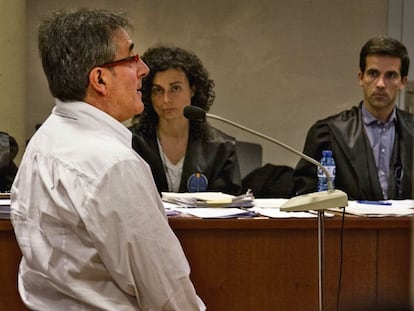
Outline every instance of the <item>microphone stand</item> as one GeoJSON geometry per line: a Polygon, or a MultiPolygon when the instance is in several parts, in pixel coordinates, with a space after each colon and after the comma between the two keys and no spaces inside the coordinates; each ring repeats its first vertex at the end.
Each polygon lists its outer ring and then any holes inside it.
{"type": "Polygon", "coordinates": [[[317,224],[318,230],[318,291],[319,311],[323,311],[324,309],[324,210],[318,210],[318,226],[317,224]]]}
{"type": "Polygon", "coordinates": [[[333,191],[333,186],[332,179],[330,175],[328,170],[317,161],[314,159],[300,152],[286,144],[283,143],[271,137],[261,133],[229,120],[216,115],[211,114],[206,112],[206,116],[212,119],[215,119],[224,122],[248,132],[274,143],[296,154],[300,157],[303,158],[312,163],[316,166],[321,168],[327,177],[328,181],[328,189],[333,191]]]}
{"type": "Polygon", "coordinates": [[[307,194],[295,197],[287,201],[280,209],[286,211],[301,211],[313,209],[318,211],[318,265],[318,293],[319,311],[324,311],[324,251],[324,210],[328,208],[341,206],[347,206],[347,195],[339,190],[335,190],[333,186],[332,178],[327,169],[317,161],[310,157],[285,144],[266,135],[216,115],[206,113],[205,115],[210,118],[218,120],[236,127],[260,137],[276,144],[286,149],[312,163],[317,167],[322,169],[328,180],[328,190],[316,193],[307,194]]]}

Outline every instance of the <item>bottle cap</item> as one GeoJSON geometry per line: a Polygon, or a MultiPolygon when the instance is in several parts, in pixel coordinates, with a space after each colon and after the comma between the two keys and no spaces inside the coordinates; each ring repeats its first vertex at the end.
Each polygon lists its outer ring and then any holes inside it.
{"type": "Polygon", "coordinates": [[[323,150],[322,152],[322,156],[325,157],[332,157],[332,151],[330,150],[323,150]]]}

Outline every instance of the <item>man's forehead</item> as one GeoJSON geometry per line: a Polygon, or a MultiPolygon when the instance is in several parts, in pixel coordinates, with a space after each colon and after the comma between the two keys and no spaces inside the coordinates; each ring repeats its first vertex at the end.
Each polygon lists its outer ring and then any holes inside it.
{"type": "Polygon", "coordinates": [[[401,66],[401,59],[397,57],[386,55],[368,55],[366,58],[366,69],[375,68],[379,68],[379,67],[383,68],[387,70],[399,70],[401,66]]]}
{"type": "Polygon", "coordinates": [[[119,48],[122,49],[126,49],[130,51],[132,51],[134,47],[134,43],[131,39],[127,31],[122,28],[119,28],[114,34],[114,40],[119,48]]]}

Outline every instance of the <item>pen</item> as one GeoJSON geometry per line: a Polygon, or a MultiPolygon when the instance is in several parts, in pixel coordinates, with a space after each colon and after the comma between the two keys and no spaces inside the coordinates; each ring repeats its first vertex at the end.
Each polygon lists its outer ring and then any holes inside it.
{"type": "Polygon", "coordinates": [[[358,200],[357,202],[361,204],[365,204],[380,205],[392,205],[392,203],[391,202],[383,201],[379,201],[363,200],[358,200]]]}

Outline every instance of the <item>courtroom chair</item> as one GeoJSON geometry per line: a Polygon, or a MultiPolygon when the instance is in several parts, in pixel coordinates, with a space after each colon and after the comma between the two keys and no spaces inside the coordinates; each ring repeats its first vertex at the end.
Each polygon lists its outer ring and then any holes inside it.
{"type": "Polygon", "coordinates": [[[14,159],[18,152],[18,145],[15,139],[7,133],[3,132],[0,132],[0,192],[9,192],[13,182],[18,169],[16,164],[14,163],[14,159]]]}
{"type": "Polygon", "coordinates": [[[236,151],[240,167],[241,177],[242,179],[249,173],[255,169],[262,166],[262,147],[260,144],[256,143],[241,141],[236,141],[236,151]]]}
{"type": "Polygon", "coordinates": [[[257,168],[251,172],[242,179],[242,191],[245,192],[249,189],[252,190],[253,194],[256,198],[290,198],[295,195],[295,191],[293,179],[293,173],[294,169],[292,167],[284,165],[276,165],[268,163],[261,167],[257,168]]]}

